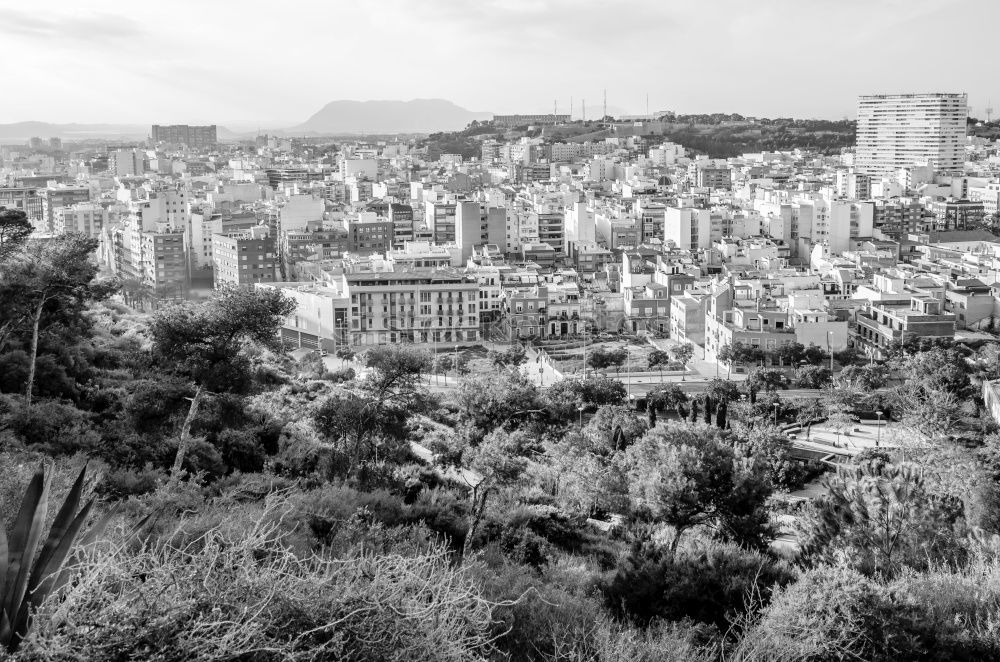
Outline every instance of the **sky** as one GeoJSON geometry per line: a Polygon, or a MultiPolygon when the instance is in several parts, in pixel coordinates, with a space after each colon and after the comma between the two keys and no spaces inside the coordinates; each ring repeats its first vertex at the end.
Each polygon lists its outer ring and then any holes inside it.
{"type": "Polygon", "coordinates": [[[1000,18],[998,0],[289,0],[172,0],[168,3],[73,0],[34,2],[0,0],[0,123],[24,121],[103,123],[215,123],[239,129],[297,125],[332,100],[445,98],[475,112],[518,113],[567,112],[572,97],[578,114],[582,98],[594,109],[606,88],[608,106],[639,114],[648,109],[685,113],[734,112],[755,117],[853,118],[858,94],[932,91],[969,93],[970,115],[983,116],[990,100],[1000,109],[1000,90],[994,32],[1000,18]]]}

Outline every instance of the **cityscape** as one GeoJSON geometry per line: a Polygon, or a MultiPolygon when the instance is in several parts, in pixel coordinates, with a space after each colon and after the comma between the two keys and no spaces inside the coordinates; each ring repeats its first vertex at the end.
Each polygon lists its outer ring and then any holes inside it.
{"type": "MultiPolygon", "coordinates": [[[[152,96],[113,114],[8,116],[0,106],[0,648],[11,660],[465,660],[762,662],[766,660],[1000,660],[1000,117],[966,75],[929,75],[925,86],[825,90],[828,116],[733,112],[766,106],[746,93],[707,113],[688,110],[717,102],[678,72],[672,97],[669,84],[644,80],[653,93],[621,90],[636,72],[587,81],[586,94],[565,93],[587,74],[540,86],[524,73],[525,93],[471,100],[483,81],[472,81],[456,43],[428,45],[469,79],[470,92],[394,101],[390,76],[382,100],[331,100],[303,121],[268,94],[257,110],[265,120],[232,122],[228,102],[210,101],[183,114],[173,102],[146,116],[152,96]]],[[[484,43],[517,47],[523,34],[553,37],[565,26],[602,35],[601,13],[587,2],[487,3],[475,11],[442,0],[391,4],[453,32],[484,26],[484,43]]],[[[148,8],[61,20],[32,17],[18,9],[0,35],[54,35],[88,29],[128,49],[148,8]]],[[[870,21],[904,15],[923,31],[936,14],[922,4],[872,3],[870,21]]],[[[323,8],[353,25],[384,25],[389,53],[402,18],[358,19],[360,9],[323,8]]],[[[526,54],[482,74],[498,87],[526,54]]],[[[100,48],[79,39],[80,57],[102,62],[100,48]]],[[[671,9],[645,9],[668,32],[671,9]]],[[[758,9],[775,36],[775,5],[758,9]]],[[[375,78],[380,55],[366,54],[375,78]]]]}

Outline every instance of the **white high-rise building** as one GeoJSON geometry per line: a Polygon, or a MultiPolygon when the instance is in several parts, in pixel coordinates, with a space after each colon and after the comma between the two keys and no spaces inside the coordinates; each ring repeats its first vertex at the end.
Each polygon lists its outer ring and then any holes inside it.
{"type": "Polygon", "coordinates": [[[929,94],[875,95],[859,97],[855,170],[860,173],[881,175],[893,173],[905,167],[927,164],[939,171],[962,171],[964,162],[964,148],[968,112],[966,94],[934,93],[929,94]]]}

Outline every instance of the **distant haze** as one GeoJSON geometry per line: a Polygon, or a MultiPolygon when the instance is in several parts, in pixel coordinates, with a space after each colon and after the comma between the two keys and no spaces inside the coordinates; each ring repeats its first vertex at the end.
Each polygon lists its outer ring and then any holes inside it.
{"type": "Polygon", "coordinates": [[[950,91],[969,93],[971,115],[982,116],[989,99],[1000,106],[1000,84],[993,75],[995,27],[1000,21],[1000,2],[989,0],[717,0],[694,2],[667,0],[399,0],[271,3],[260,0],[176,1],[169,3],[52,0],[43,6],[8,2],[0,13],[1,73],[5,81],[0,124],[28,121],[131,124],[236,122],[235,131],[292,126],[334,99],[446,99],[471,112],[528,113],[567,112],[572,97],[577,118],[582,98],[595,118],[606,88],[608,107],[635,114],[663,109],[686,113],[735,113],[766,117],[839,118],[853,115],[859,93],[950,91]]]}

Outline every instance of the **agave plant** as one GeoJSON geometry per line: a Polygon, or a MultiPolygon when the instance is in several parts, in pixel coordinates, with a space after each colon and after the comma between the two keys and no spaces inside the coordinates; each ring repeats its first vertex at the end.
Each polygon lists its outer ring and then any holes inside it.
{"type": "MultiPolygon", "coordinates": [[[[32,615],[42,602],[68,579],[65,563],[94,505],[93,498],[78,510],[84,488],[86,467],[82,469],[54,520],[40,552],[36,555],[48,509],[48,493],[51,477],[43,465],[33,476],[24,495],[19,511],[8,538],[0,525],[0,646],[13,653],[26,636],[31,624],[32,615]]],[[[107,523],[108,518],[102,518],[79,542],[84,545],[96,538],[107,523]]]]}

